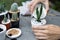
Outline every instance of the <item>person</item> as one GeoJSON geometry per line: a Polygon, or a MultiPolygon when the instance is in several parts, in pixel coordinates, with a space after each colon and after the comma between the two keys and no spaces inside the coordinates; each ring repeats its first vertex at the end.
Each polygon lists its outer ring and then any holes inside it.
{"type": "MultiPolygon", "coordinates": [[[[60,27],[52,24],[48,24],[50,25],[45,25],[34,27],[32,27],[32,29],[37,39],[41,39],[52,40],[56,40],[60,38],[60,27]]],[[[46,8],[46,12],[48,12],[49,8],[49,4],[48,0],[32,0],[32,1],[29,6],[30,7],[30,11],[33,13],[35,6],[40,2],[44,4],[45,4],[46,8]]]]}

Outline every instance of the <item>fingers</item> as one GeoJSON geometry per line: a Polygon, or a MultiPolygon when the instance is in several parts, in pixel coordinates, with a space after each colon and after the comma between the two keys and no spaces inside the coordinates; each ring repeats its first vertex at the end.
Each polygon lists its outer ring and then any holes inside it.
{"type": "Polygon", "coordinates": [[[51,40],[60,38],[59,35],[60,37],[60,35],[55,34],[59,32],[58,29],[59,31],[59,27],[58,27],[54,25],[44,25],[42,26],[36,26],[32,27],[32,29],[37,39],[53,39],[51,40]]]}
{"type": "Polygon", "coordinates": [[[38,2],[34,2],[31,7],[31,12],[33,13],[35,7],[37,3],[38,2]]]}
{"type": "Polygon", "coordinates": [[[36,38],[42,40],[40,39],[51,40],[58,40],[59,38],[56,34],[55,36],[53,35],[49,36],[39,36],[41,37],[37,36],[36,37],[36,38]]]}
{"type": "Polygon", "coordinates": [[[29,8],[29,9],[31,13],[31,8],[34,2],[35,1],[31,1],[29,5],[28,4],[29,8]]]}
{"type": "Polygon", "coordinates": [[[33,30],[34,34],[35,35],[37,39],[48,39],[49,38],[47,34],[45,34],[49,32],[46,30],[33,30]]]}
{"type": "Polygon", "coordinates": [[[57,34],[53,35],[55,34],[51,34],[47,36],[49,36],[49,39],[54,40],[58,40],[60,37],[59,38],[60,35],[55,35],[57,34]]]}
{"type": "Polygon", "coordinates": [[[41,2],[45,2],[45,0],[32,0],[29,6],[31,12],[32,14],[36,5],[37,4],[41,2]]]}
{"type": "Polygon", "coordinates": [[[37,39],[48,39],[48,35],[43,33],[34,33],[37,39]]]}
{"type": "Polygon", "coordinates": [[[33,30],[34,33],[43,33],[48,34],[48,30],[33,30]]]}
{"type": "Polygon", "coordinates": [[[29,8],[31,8],[32,4],[35,2],[33,1],[31,1],[29,5],[28,4],[29,8]]]}
{"type": "Polygon", "coordinates": [[[37,1],[33,0],[32,0],[29,6],[31,14],[32,13],[33,13],[35,7],[37,3],[37,1]]]}
{"type": "Polygon", "coordinates": [[[35,36],[40,37],[46,37],[47,35],[48,34],[40,33],[35,33],[34,32],[35,36]]]}
{"type": "Polygon", "coordinates": [[[48,37],[35,37],[38,39],[48,39],[48,37]]]}
{"type": "Polygon", "coordinates": [[[42,26],[33,26],[32,29],[37,30],[45,30],[46,29],[47,31],[48,27],[49,26],[44,25],[42,26]]]}

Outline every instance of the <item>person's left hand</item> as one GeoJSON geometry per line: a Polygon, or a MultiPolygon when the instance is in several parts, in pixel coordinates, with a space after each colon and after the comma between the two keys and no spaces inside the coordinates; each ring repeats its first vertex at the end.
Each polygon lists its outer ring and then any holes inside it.
{"type": "Polygon", "coordinates": [[[32,27],[32,29],[37,39],[49,39],[53,40],[58,39],[60,38],[60,27],[55,25],[44,25],[42,26],[32,27]]]}
{"type": "Polygon", "coordinates": [[[34,9],[37,4],[41,2],[42,3],[46,6],[46,12],[48,12],[49,8],[49,4],[48,0],[32,0],[30,4],[28,5],[30,9],[30,12],[33,13],[34,9]]]}

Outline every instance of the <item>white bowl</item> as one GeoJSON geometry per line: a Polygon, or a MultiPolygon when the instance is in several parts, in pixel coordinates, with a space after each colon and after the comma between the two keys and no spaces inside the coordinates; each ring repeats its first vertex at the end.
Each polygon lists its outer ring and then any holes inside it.
{"type": "Polygon", "coordinates": [[[21,30],[18,28],[12,28],[10,29],[6,32],[6,34],[7,36],[12,39],[12,38],[16,38],[20,36],[21,34],[21,30]],[[15,29],[19,31],[20,32],[16,35],[10,36],[8,36],[8,32],[13,29],[14,29],[15,29]]]}
{"type": "Polygon", "coordinates": [[[0,28],[4,30],[0,32],[0,40],[5,40],[6,28],[6,26],[1,24],[0,23],[0,28]]]}
{"type": "Polygon", "coordinates": [[[4,30],[0,32],[1,33],[5,32],[6,30],[6,26],[1,24],[0,23],[0,28],[2,28],[4,30]]]}

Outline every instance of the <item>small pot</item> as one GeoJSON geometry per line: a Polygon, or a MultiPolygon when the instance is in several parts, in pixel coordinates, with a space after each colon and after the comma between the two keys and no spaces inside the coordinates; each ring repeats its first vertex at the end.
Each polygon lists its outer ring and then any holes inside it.
{"type": "Polygon", "coordinates": [[[0,23],[0,28],[4,30],[0,32],[0,40],[5,40],[6,28],[6,26],[1,24],[0,23]]]}
{"type": "Polygon", "coordinates": [[[32,19],[31,22],[32,27],[37,27],[38,26],[45,25],[46,24],[46,20],[44,19],[41,20],[41,22],[36,21],[36,19],[32,19]]]}
{"type": "Polygon", "coordinates": [[[6,11],[1,13],[0,14],[0,25],[3,19],[4,19],[4,15],[6,15],[7,17],[8,13],[7,15],[8,11],[6,11]]]}
{"type": "Polygon", "coordinates": [[[7,21],[7,22],[2,21],[2,25],[3,24],[6,26],[7,30],[10,29],[11,25],[10,26],[11,22],[8,18],[7,21]]]}
{"type": "Polygon", "coordinates": [[[11,28],[19,28],[19,20],[15,21],[11,21],[11,28]]]}
{"type": "Polygon", "coordinates": [[[17,13],[19,19],[20,12],[19,11],[15,12],[9,11],[8,13],[10,17],[10,20],[12,18],[12,14],[15,13],[17,13]]]}
{"type": "MultiPolygon", "coordinates": [[[[32,19],[31,21],[32,31],[33,31],[35,27],[41,26],[46,24],[46,20],[44,19],[43,19],[39,22],[35,20],[37,19],[32,19]]],[[[43,40],[42,38],[41,40],[43,40]]],[[[37,38],[37,40],[38,40],[38,39],[37,38]]]]}
{"type": "Polygon", "coordinates": [[[19,11],[15,12],[9,11],[8,13],[10,17],[11,23],[11,28],[19,28],[19,23],[20,17],[19,19],[20,13],[19,11]],[[13,13],[17,13],[18,17],[18,20],[14,20],[12,19],[12,15],[13,13]]]}

